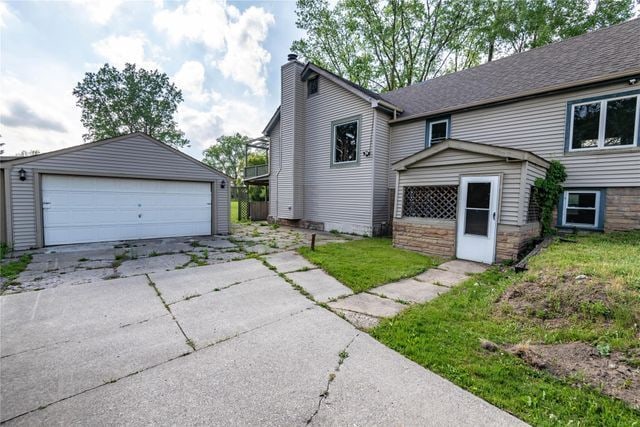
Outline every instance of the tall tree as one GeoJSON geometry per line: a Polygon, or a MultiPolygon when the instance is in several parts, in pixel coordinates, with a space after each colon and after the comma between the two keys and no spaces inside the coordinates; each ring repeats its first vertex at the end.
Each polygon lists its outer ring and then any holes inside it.
{"type": "Polygon", "coordinates": [[[458,71],[488,60],[522,51],[623,21],[632,16],[634,0],[598,0],[595,4],[590,0],[340,0],[332,7],[326,0],[297,0],[297,26],[306,31],[306,36],[292,44],[292,50],[301,54],[307,59],[363,86],[377,91],[389,91],[449,72],[458,71]]]}
{"type": "Polygon", "coordinates": [[[204,162],[228,175],[238,184],[240,183],[245,165],[245,146],[250,140],[248,136],[237,133],[231,135],[224,135],[218,138],[216,144],[203,151],[203,162],[204,162]]]}
{"type": "Polygon", "coordinates": [[[122,72],[106,63],[97,73],[86,73],[84,79],[78,83],[72,93],[78,98],[76,103],[82,110],[81,120],[88,132],[83,136],[85,141],[98,140],[135,132],[143,132],[171,146],[179,147],[186,146],[189,142],[178,128],[174,117],[179,103],[183,101],[182,93],[169,79],[167,75],[156,70],[150,71],[141,68],[137,69],[134,64],[126,64],[122,72]]]}

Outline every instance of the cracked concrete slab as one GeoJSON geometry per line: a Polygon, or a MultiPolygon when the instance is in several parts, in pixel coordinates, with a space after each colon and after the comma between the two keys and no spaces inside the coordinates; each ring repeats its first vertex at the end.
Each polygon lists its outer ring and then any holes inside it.
{"type": "Polygon", "coordinates": [[[288,273],[304,269],[315,269],[317,267],[308,261],[302,256],[295,252],[287,251],[265,256],[265,260],[276,268],[279,273],[288,273]]]}
{"type": "Polygon", "coordinates": [[[359,425],[386,426],[390,425],[451,426],[527,426],[523,422],[407,359],[376,341],[366,334],[360,334],[348,348],[348,355],[331,385],[327,396],[313,420],[312,425],[359,425]]]}
{"type": "Polygon", "coordinates": [[[488,265],[474,262],[470,261],[460,260],[452,260],[439,265],[437,268],[439,269],[461,274],[472,274],[481,273],[485,271],[488,267],[488,265]]]}
{"type": "Polygon", "coordinates": [[[185,254],[169,254],[123,261],[121,265],[117,267],[116,272],[122,276],[125,277],[142,274],[147,274],[157,272],[161,272],[174,269],[182,266],[190,261],[190,256],[185,254]]]}
{"type": "Polygon", "coordinates": [[[436,268],[434,269],[430,269],[425,272],[420,274],[413,278],[416,280],[437,285],[451,287],[456,285],[464,280],[468,278],[465,274],[442,270],[436,268]]]}
{"type": "Polygon", "coordinates": [[[191,348],[186,345],[184,337],[168,313],[163,316],[127,326],[98,331],[83,339],[72,338],[67,342],[3,358],[0,379],[2,390],[0,397],[1,417],[2,421],[70,396],[155,365],[189,352],[191,348]]]}
{"type": "Polygon", "coordinates": [[[418,303],[422,303],[433,299],[443,293],[448,292],[450,288],[434,285],[430,283],[421,282],[411,279],[407,279],[393,283],[374,288],[368,292],[396,300],[418,303]]]}
{"type": "Polygon", "coordinates": [[[208,266],[150,274],[149,276],[161,293],[167,303],[171,304],[184,299],[189,296],[197,294],[201,295],[230,285],[234,283],[242,282],[262,277],[277,276],[274,272],[265,267],[261,262],[255,259],[236,261],[208,266]]]}
{"type": "Polygon", "coordinates": [[[329,376],[335,369],[339,359],[339,354],[357,333],[351,325],[325,310],[315,307],[243,335],[113,383],[90,391],[14,420],[10,425],[60,424],[65,425],[132,425],[143,424],[154,425],[172,423],[184,425],[304,425],[318,407],[319,396],[326,389],[329,376]]]}
{"type": "Polygon", "coordinates": [[[167,314],[145,276],[138,276],[129,278],[104,281],[83,285],[58,287],[41,291],[0,296],[0,347],[2,356],[53,344],[72,339],[80,339],[97,334],[102,330],[116,328],[124,324],[134,323],[167,314]]]}
{"type": "Polygon", "coordinates": [[[376,326],[380,323],[380,318],[375,317],[360,313],[337,309],[332,309],[337,313],[344,317],[345,319],[356,327],[364,330],[372,328],[376,326]]]}
{"type": "Polygon", "coordinates": [[[360,313],[375,317],[391,317],[403,310],[407,308],[407,306],[388,299],[366,293],[360,293],[346,298],[331,302],[328,305],[332,308],[360,313]]]}
{"type": "Polygon", "coordinates": [[[353,291],[320,269],[290,273],[286,275],[291,280],[313,296],[316,301],[322,302],[326,302],[331,300],[337,298],[353,294],[353,291]]]}
{"type": "Polygon", "coordinates": [[[51,288],[63,285],[78,285],[111,278],[115,275],[114,268],[107,268],[86,269],[72,270],[62,270],[51,272],[40,273],[28,270],[23,271],[16,279],[24,289],[43,288],[51,288]]]}
{"type": "Polygon", "coordinates": [[[193,340],[197,349],[244,332],[261,325],[287,317],[294,313],[313,306],[312,302],[304,297],[281,278],[277,276],[272,276],[241,283],[218,292],[213,292],[197,297],[171,304],[171,310],[187,336],[193,340]]]}

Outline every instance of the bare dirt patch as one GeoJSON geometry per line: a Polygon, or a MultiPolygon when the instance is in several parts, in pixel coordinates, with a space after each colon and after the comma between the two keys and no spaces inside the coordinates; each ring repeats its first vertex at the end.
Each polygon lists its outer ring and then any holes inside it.
{"type": "Polygon", "coordinates": [[[640,368],[628,365],[629,357],[621,352],[613,351],[607,356],[603,356],[595,347],[579,342],[574,343],[547,345],[535,345],[525,344],[508,347],[507,350],[521,358],[528,364],[538,369],[545,370],[557,376],[573,381],[577,386],[588,385],[600,390],[605,394],[623,400],[636,409],[640,409],[640,368]]]}

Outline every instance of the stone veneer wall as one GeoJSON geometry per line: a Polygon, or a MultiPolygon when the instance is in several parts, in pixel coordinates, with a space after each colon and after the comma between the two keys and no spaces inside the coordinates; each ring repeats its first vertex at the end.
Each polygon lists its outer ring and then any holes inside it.
{"type": "Polygon", "coordinates": [[[431,255],[435,255],[445,257],[455,257],[456,225],[456,221],[436,220],[426,220],[418,218],[396,218],[393,222],[393,244],[397,247],[412,250],[431,255]]]}
{"type": "Polygon", "coordinates": [[[606,193],[606,202],[605,221],[604,225],[605,231],[619,231],[636,229],[640,229],[640,187],[618,187],[616,188],[607,188],[606,193]]]}
{"type": "Polygon", "coordinates": [[[498,224],[496,250],[496,262],[518,259],[521,252],[528,244],[540,235],[541,227],[539,222],[533,222],[520,226],[515,226],[498,224]]]}
{"type": "MultiPolygon", "coordinates": [[[[394,219],[393,228],[393,244],[397,247],[416,251],[430,255],[435,255],[445,257],[454,257],[456,240],[456,221],[431,221],[413,218],[394,219]]],[[[539,236],[540,226],[538,222],[527,224],[523,226],[498,225],[496,248],[496,262],[512,259],[517,259],[519,254],[531,241],[539,236]]]]}

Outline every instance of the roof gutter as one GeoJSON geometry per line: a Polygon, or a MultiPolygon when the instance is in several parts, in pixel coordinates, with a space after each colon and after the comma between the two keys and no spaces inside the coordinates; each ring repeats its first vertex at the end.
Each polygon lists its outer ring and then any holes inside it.
{"type": "Polygon", "coordinates": [[[461,105],[429,112],[417,114],[405,117],[395,118],[389,121],[390,125],[419,120],[451,113],[468,111],[487,107],[507,104],[524,100],[557,94],[569,91],[578,87],[590,88],[618,82],[628,81],[632,78],[636,78],[640,83],[640,68],[634,69],[595,78],[582,80],[566,84],[550,86],[541,90],[535,90],[523,92],[517,95],[498,97],[473,103],[461,105]]]}

